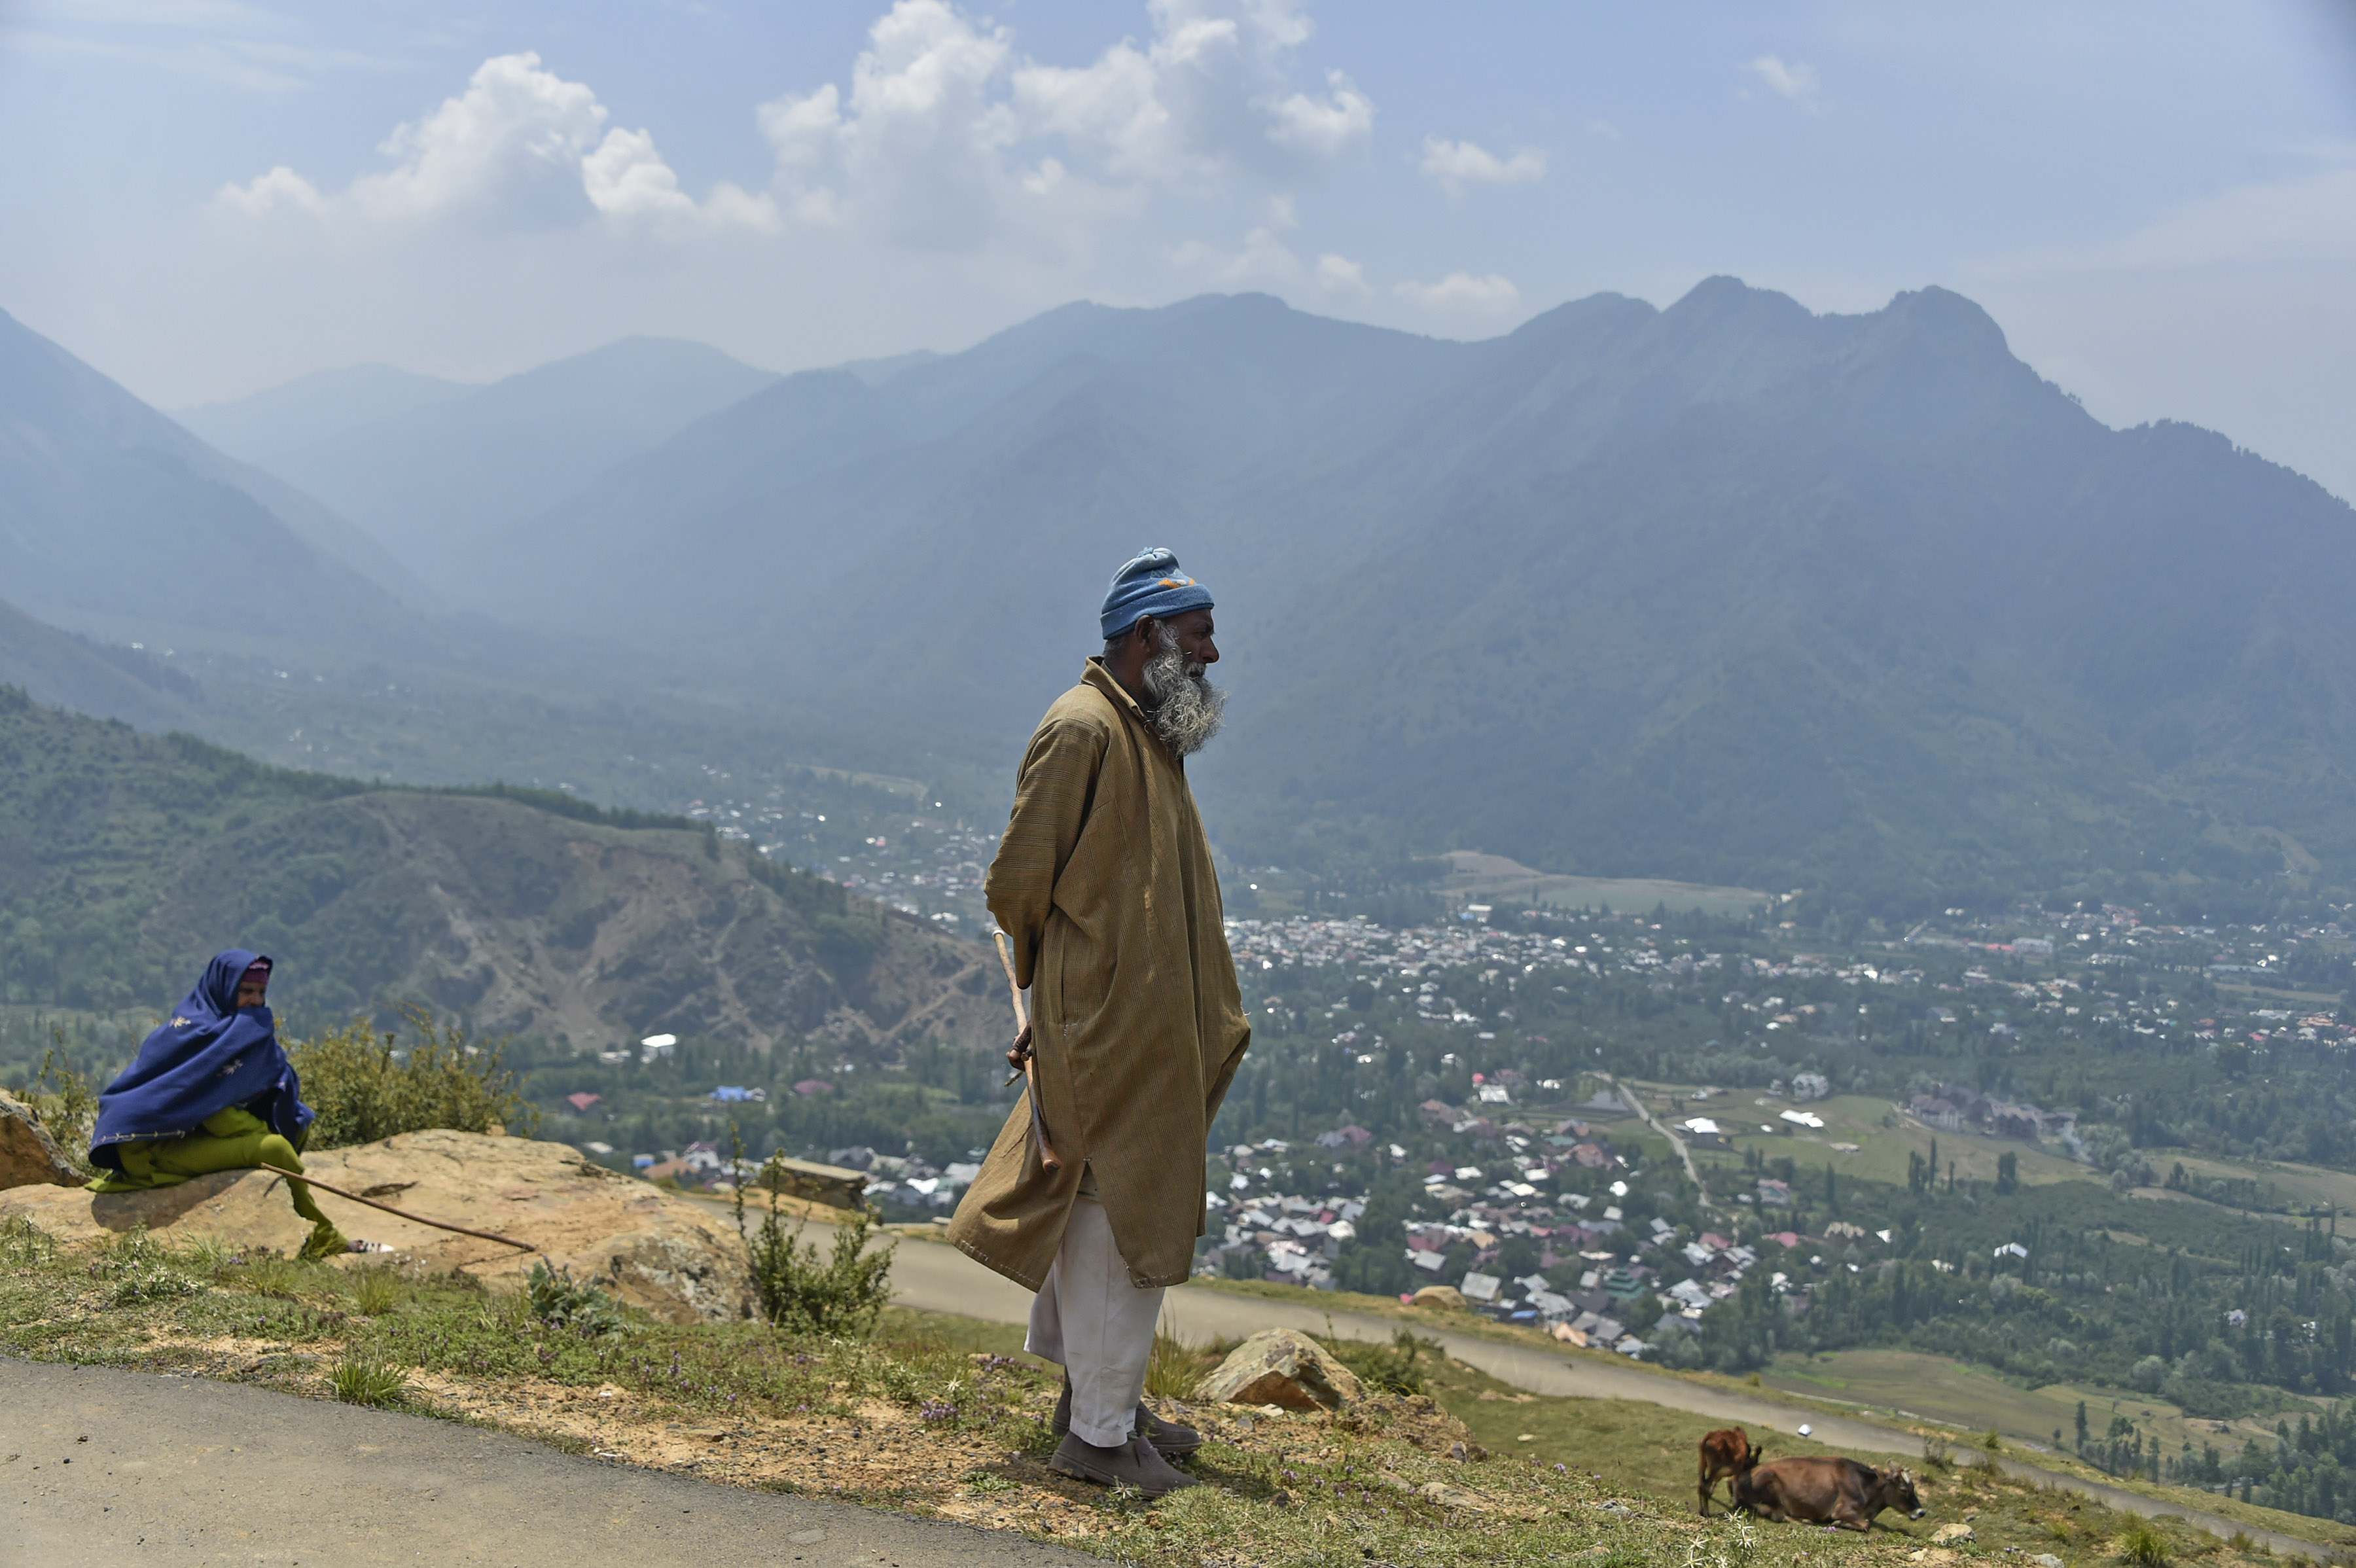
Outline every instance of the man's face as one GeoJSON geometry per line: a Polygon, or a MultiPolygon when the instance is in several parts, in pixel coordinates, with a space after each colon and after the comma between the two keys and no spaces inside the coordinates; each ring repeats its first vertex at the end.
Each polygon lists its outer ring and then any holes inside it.
{"type": "Polygon", "coordinates": [[[1213,612],[1209,607],[1186,612],[1164,623],[1177,637],[1180,650],[1190,667],[1205,667],[1216,663],[1220,657],[1214,637],[1215,624],[1213,612]]]}

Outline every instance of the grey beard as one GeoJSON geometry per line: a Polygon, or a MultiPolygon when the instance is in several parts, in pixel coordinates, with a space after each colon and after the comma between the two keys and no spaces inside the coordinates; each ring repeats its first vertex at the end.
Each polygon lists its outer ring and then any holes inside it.
{"type": "Polygon", "coordinates": [[[1226,693],[1208,682],[1203,664],[1189,664],[1181,650],[1175,633],[1164,628],[1160,650],[1146,663],[1141,679],[1152,702],[1151,719],[1154,729],[1174,755],[1182,758],[1200,751],[1220,730],[1226,693]]]}

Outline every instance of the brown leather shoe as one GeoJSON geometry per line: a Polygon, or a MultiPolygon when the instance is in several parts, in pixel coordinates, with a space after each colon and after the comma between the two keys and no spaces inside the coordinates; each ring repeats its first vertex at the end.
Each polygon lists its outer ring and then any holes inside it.
{"type": "MultiPolygon", "coordinates": [[[[1147,1404],[1141,1402],[1136,1411],[1132,1432],[1144,1437],[1163,1457],[1184,1457],[1192,1455],[1201,1448],[1203,1440],[1197,1430],[1164,1420],[1154,1413],[1147,1404]]],[[[1070,1432],[1072,1389],[1067,1380],[1063,1386],[1051,1423],[1052,1433],[1061,1438],[1070,1432]]]]}
{"type": "Polygon", "coordinates": [[[1171,1466],[1148,1441],[1135,1435],[1123,1446],[1107,1448],[1089,1444],[1067,1432],[1048,1465],[1059,1474],[1109,1486],[1130,1485],[1150,1498],[1157,1498],[1175,1490],[1202,1484],[1171,1466]]]}

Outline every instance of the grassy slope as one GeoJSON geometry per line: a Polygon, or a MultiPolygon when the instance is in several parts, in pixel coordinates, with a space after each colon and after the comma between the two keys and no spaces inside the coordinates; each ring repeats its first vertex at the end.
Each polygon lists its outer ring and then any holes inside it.
{"type": "MultiPolygon", "coordinates": [[[[1150,1507],[1057,1478],[1041,1466],[1054,1380],[1017,1350],[1019,1328],[894,1312],[874,1339],[791,1340],[750,1325],[678,1326],[632,1320],[618,1333],[590,1338],[534,1320],[521,1297],[487,1295],[472,1282],[166,1249],[140,1235],[89,1251],[58,1248],[16,1227],[0,1236],[0,1351],[239,1379],[321,1398],[357,1369],[407,1384],[397,1403],[727,1483],[799,1489],[1040,1534],[1133,1563],[1521,1564],[1586,1559],[1615,1566],[1696,1560],[1714,1565],[1900,1563],[1939,1524],[1968,1519],[1985,1547],[2059,1550],[2072,1563],[2107,1557],[2130,1521],[2090,1504],[1965,1470],[1930,1477],[1931,1517],[1859,1539],[1798,1529],[1697,1524],[1691,1517],[1690,1448],[1704,1422],[1652,1405],[1523,1396],[1459,1364],[1425,1358],[1420,1366],[1445,1412],[1390,1400],[1356,1423],[1259,1415],[1247,1431],[1231,1407],[1199,1412],[1212,1441],[1193,1467],[1213,1484],[1150,1507]],[[1445,1456],[1451,1431],[1478,1444],[1469,1463],[1445,1456]]],[[[2238,1567],[2249,1555],[2163,1521],[2171,1556],[2238,1567]]]]}

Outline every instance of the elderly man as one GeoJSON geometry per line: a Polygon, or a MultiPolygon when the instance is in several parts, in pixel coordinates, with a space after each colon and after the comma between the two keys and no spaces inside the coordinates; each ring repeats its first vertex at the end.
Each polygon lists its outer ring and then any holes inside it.
{"type": "Polygon", "coordinates": [[[949,1235],[968,1254],[1037,1292],[1026,1348],[1066,1369],[1055,1469],[1157,1496],[1194,1482],[1166,1462],[1200,1445],[1196,1433],[1155,1418],[1141,1401],[1163,1289],[1187,1279],[1205,1215],[1206,1137],[1249,1040],[1214,866],[1183,766],[1217,731],[1224,694],[1205,678],[1216,660],[1211,596],[1163,549],[1142,552],[1117,573],[1100,612],[1105,650],[1044,715],[1022,762],[1011,822],[987,879],[988,906],[1012,940],[1018,982],[1032,993],[1031,1022],[1010,1058],[1034,1053],[1038,1107],[1062,1168],[1047,1171],[1032,1134],[1031,1108],[1017,1104],[958,1211],[949,1235]]]}

